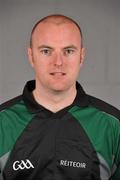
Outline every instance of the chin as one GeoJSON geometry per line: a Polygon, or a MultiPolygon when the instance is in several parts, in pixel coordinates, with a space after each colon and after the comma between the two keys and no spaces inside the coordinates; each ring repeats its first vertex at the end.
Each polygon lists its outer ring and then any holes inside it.
{"type": "Polygon", "coordinates": [[[61,92],[66,90],[66,88],[62,88],[58,87],[60,88],[56,87],[55,89],[55,87],[51,89],[56,92],[61,92]]]}
{"type": "Polygon", "coordinates": [[[56,81],[50,81],[46,84],[48,89],[51,89],[52,91],[61,92],[59,91],[63,92],[61,91],[66,91],[72,88],[70,87],[73,87],[74,83],[72,80],[68,80],[70,81],[66,80],[63,81],[61,80],[62,81],[58,80],[56,81]]]}
{"type": "Polygon", "coordinates": [[[53,91],[60,92],[68,90],[70,87],[66,85],[65,85],[61,84],[63,85],[58,85],[54,86],[51,88],[53,91]]]}

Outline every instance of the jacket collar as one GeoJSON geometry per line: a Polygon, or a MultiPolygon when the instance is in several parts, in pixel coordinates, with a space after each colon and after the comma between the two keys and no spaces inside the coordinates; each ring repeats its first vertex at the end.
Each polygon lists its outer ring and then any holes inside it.
{"type": "MultiPolygon", "coordinates": [[[[35,80],[31,80],[33,81],[28,81],[25,86],[23,92],[23,99],[25,103],[25,104],[30,112],[33,113],[38,113],[45,110],[45,108],[41,105],[36,102],[32,93],[32,92],[35,88],[35,80]]],[[[87,95],[80,84],[77,81],[76,84],[77,93],[76,97],[74,101],[70,106],[74,106],[85,107],[89,105],[88,97],[87,95]]],[[[50,111],[48,110],[46,109],[46,111],[50,111]]]]}

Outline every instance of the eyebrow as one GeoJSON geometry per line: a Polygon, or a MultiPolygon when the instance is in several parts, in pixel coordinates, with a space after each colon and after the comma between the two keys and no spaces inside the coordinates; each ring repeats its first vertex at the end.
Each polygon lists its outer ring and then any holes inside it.
{"type": "Polygon", "coordinates": [[[77,50],[78,48],[74,45],[70,45],[63,48],[64,49],[71,49],[69,48],[77,50]]]}
{"type": "MultiPolygon", "coordinates": [[[[66,46],[62,48],[62,49],[66,50],[64,49],[69,49],[69,48],[77,50],[79,49],[74,45],[68,45],[70,46],[66,46]]],[[[53,47],[46,45],[42,45],[37,48],[39,49],[46,48],[51,49],[55,49],[53,47]]]]}
{"type": "Polygon", "coordinates": [[[39,49],[45,48],[52,49],[54,48],[47,45],[42,45],[37,48],[39,49]]]}

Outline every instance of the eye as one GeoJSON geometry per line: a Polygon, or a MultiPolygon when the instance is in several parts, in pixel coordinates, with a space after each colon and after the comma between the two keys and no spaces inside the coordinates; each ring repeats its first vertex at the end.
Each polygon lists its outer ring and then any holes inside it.
{"type": "Polygon", "coordinates": [[[45,48],[40,51],[42,54],[49,56],[50,54],[51,56],[52,50],[51,49],[45,48]]]}
{"type": "Polygon", "coordinates": [[[65,49],[64,51],[64,55],[67,56],[72,55],[73,54],[75,50],[73,49],[65,49]]]}

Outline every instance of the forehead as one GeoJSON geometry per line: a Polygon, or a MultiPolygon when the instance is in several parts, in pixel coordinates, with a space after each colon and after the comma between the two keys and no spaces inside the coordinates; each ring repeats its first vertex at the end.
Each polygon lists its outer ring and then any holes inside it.
{"type": "Polygon", "coordinates": [[[45,41],[72,41],[70,42],[75,41],[79,41],[80,44],[81,37],[80,32],[78,28],[73,22],[69,21],[56,21],[58,22],[52,21],[44,21],[46,22],[41,22],[39,23],[34,31],[32,39],[33,41],[33,43],[44,40],[45,41]]]}

